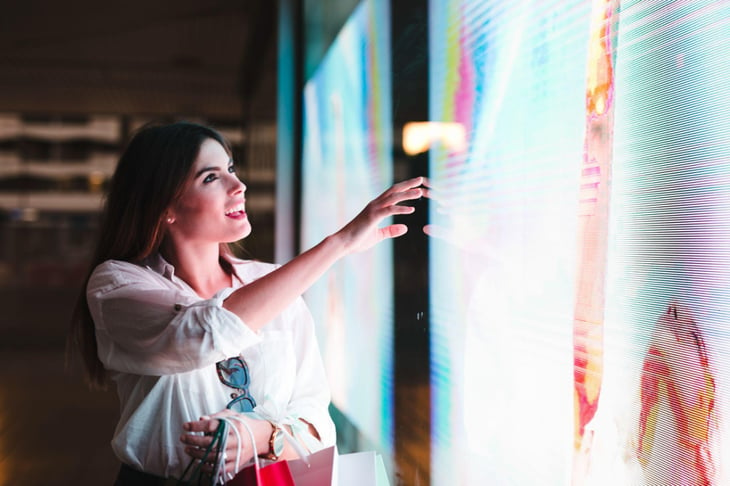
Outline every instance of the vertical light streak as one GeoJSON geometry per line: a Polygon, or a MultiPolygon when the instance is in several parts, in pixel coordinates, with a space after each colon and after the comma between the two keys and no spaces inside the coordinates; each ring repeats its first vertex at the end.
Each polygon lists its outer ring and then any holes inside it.
{"type": "Polygon", "coordinates": [[[612,154],[613,118],[614,38],[617,26],[617,0],[595,0],[593,5],[587,67],[586,102],[586,125],[583,163],[581,167],[579,216],[578,229],[578,260],[576,296],[573,325],[574,361],[574,412],[575,416],[574,441],[575,454],[573,483],[581,484],[591,439],[585,435],[586,426],[594,416],[599,402],[603,369],[603,335],[605,274],[608,243],[608,221],[612,154]]]}

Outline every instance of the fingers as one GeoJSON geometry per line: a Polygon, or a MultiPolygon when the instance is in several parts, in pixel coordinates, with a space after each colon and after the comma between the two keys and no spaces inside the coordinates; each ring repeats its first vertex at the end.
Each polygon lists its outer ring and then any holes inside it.
{"type": "MultiPolygon", "coordinates": [[[[210,474],[213,470],[213,464],[219,451],[218,447],[209,448],[214,439],[213,435],[200,435],[200,432],[210,432],[215,431],[219,423],[218,419],[206,418],[199,421],[186,423],[183,428],[190,433],[181,434],[180,440],[185,444],[185,453],[193,458],[203,462],[202,470],[210,474]]],[[[250,458],[250,443],[246,442],[239,444],[240,437],[230,430],[225,448],[222,452],[226,472],[235,473],[235,461],[237,454],[241,454],[239,465],[250,458]]],[[[218,417],[230,415],[229,410],[212,415],[218,417]]]]}
{"type": "Polygon", "coordinates": [[[212,450],[206,454],[207,447],[200,447],[186,446],[185,449],[185,453],[191,457],[199,460],[203,462],[210,462],[214,461],[217,452],[216,450],[212,450]]]}
{"type": "Polygon", "coordinates": [[[211,436],[207,436],[187,434],[184,434],[180,436],[181,443],[182,442],[185,444],[190,446],[206,448],[212,443],[213,437],[211,436]]]}
{"type": "Polygon", "coordinates": [[[216,431],[219,425],[219,421],[215,418],[230,416],[236,413],[230,409],[225,409],[210,416],[203,416],[197,421],[188,422],[183,424],[183,429],[187,432],[197,432],[212,433],[216,431]]]}
{"type": "Polygon", "coordinates": [[[390,194],[396,192],[401,192],[424,185],[425,178],[421,176],[409,179],[392,185],[384,194],[390,194]]]}
{"type": "Polygon", "coordinates": [[[204,415],[200,420],[188,422],[183,424],[183,430],[186,432],[180,436],[180,441],[186,445],[185,452],[192,457],[198,459],[205,461],[209,461],[214,459],[215,449],[206,457],[205,453],[206,449],[210,446],[213,440],[212,434],[217,430],[220,421],[204,415]],[[206,435],[200,435],[201,432],[206,435]]]}
{"type": "MultiPolygon", "coordinates": [[[[376,220],[382,220],[395,215],[405,215],[415,213],[415,208],[407,205],[400,205],[401,202],[420,199],[421,197],[430,197],[429,182],[425,177],[416,177],[393,185],[378,198],[372,202],[375,204],[374,210],[371,214],[376,220]]],[[[382,239],[389,238],[395,238],[404,235],[408,230],[407,226],[403,224],[394,224],[379,229],[379,234],[382,239]]]]}
{"type": "Polygon", "coordinates": [[[360,213],[337,233],[342,241],[345,254],[364,251],[386,238],[393,238],[401,236],[407,232],[406,226],[401,224],[388,225],[384,228],[377,228],[378,224],[392,216],[410,214],[416,212],[416,208],[401,202],[419,199],[430,194],[428,187],[428,181],[423,177],[416,177],[393,185],[379,196],[371,201],[360,213]]]}
{"type": "Polygon", "coordinates": [[[392,205],[385,208],[384,213],[385,213],[384,217],[395,215],[410,214],[415,212],[415,208],[411,206],[392,205]]]}
{"type": "Polygon", "coordinates": [[[211,433],[215,432],[219,424],[219,421],[215,419],[211,419],[210,417],[205,416],[200,419],[201,420],[189,422],[183,424],[183,429],[187,432],[198,432],[211,433]]]}
{"type": "MultiPolygon", "coordinates": [[[[214,447],[206,456],[206,452],[210,446],[213,440],[213,437],[209,435],[202,435],[184,434],[180,436],[180,440],[185,446],[185,453],[194,458],[205,462],[214,460],[216,452],[214,447]]],[[[198,424],[198,422],[194,422],[193,424],[198,424]]]]}
{"type": "Polygon", "coordinates": [[[412,197],[409,199],[415,199],[430,194],[429,189],[431,186],[427,178],[420,176],[394,184],[380,195],[381,198],[386,198],[396,194],[405,193],[416,190],[419,191],[417,197],[412,197]]]}
{"type": "Polygon", "coordinates": [[[419,199],[424,196],[425,189],[421,188],[414,188],[404,191],[396,192],[389,195],[383,198],[382,203],[385,206],[390,205],[394,205],[404,201],[411,200],[415,200],[419,199]]]}
{"type": "MultiPolygon", "coordinates": [[[[379,209],[393,207],[404,201],[415,200],[425,197],[430,197],[429,183],[426,178],[418,176],[395,184],[385,191],[368,205],[372,208],[379,209]]],[[[412,210],[402,211],[404,210],[395,210],[395,211],[377,214],[378,217],[386,217],[396,214],[409,214],[412,210]]]]}
{"type": "Polygon", "coordinates": [[[395,224],[380,229],[381,236],[384,238],[394,238],[399,237],[407,233],[408,229],[406,225],[402,224],[395,224]]]}
{"type": "Polygon", "coordinates": [[[402,206],[393,204],[395,205],[386,205],[380,208],[371,208],[370,211],[365,211],[369,220],[375,223],[379,222],[389,217],[397,215],[404,215],[414,213],[415,208],[408,206],[402,206]]]}
{"type": "MultiPolygon", "coordinates": [[[[205,452],[209,446],[212,439],[209,437],[199,437],[204,440],[196,441],[182,441],[188,445],[185,449],[186,453],[192,457],[206,461],[212,461],[218,451],[217,447],[211,450],[207,457],[206,456],[205,452]]],[[[249,444],[245,443],[239,445],[237,441],[237,436],[231,435],[226,442],[225,452],[226,456],[226,460],[235,460],[236,453],[240,450],[241,452],[245,452],[249,444]]]]}

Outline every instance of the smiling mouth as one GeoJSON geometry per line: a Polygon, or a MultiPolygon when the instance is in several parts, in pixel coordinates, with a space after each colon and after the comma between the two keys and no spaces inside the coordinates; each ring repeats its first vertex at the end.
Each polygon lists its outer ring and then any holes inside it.
{"type": "Polygon", "coordinates": [[[225,214],[227,216],[240,216],[245,215],[244,203],[240,203],[226,211],[225,214]]]}

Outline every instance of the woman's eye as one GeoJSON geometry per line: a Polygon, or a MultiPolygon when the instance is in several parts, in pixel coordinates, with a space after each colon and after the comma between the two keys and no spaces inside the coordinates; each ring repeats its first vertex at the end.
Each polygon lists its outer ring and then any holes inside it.
{"type": "Polygon", "coordinates": [[[235,166],[232,165],[228,167],[228,172],[231,173],[236,173],[236,171],[235,166]]]}
{"type": "Polygon", "coordinates": [[[212,173],[208,175],[203,179],[203,183],[209,183],[213,181],[218,178],[212,173]]]}

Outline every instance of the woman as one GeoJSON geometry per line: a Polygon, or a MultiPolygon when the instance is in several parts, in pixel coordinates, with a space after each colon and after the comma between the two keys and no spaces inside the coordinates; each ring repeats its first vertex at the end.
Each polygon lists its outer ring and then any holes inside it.
{"type": "MultiPolygon", "coordinates": [[[[377,226],[392,215],[413,213],[413,208],[398,204],[427,194],[420,177],[396,184],[370,203],[346,226],[282,267],[234,258],[227,245],[248,236],[252,229],[245,211],[245,186],[236,176],[229,146],[215,130],[197,124],[182,122],[142,128],[129,143],[112,178],[98,245],[85,293],[80,296],[74,317],[72,341],[81,352],[92,384],[104,385],[108,377],[116,383],[122,413],[111,444],[123,465],[116,484],[164,484],[164,478],[180,478],[191,457],[201,458],[210,438],[195,433],[215,430],[218,414],[254,411],[243,415],[253,430],[258,451],[272,460],[294,457],[290,445],[281,439],[280,427],[286,427],[301,444],[311,451],[334,444],[336,431],[328,414],[329,392],[314,333],[312,319],[300,295],[336,261],[350,253],[366,250],[384,239],[400,236],[408,230],[404,225],[377,226]]],[[[240,458],[242,465],[252,457],[252,447],[245,442],[240,458]]],[[[230,449],[226,455],[226,472],[233,473],[235,456],[230,449]]],[[[242,428],[241,437],[249,437],[242,428]]]]}

